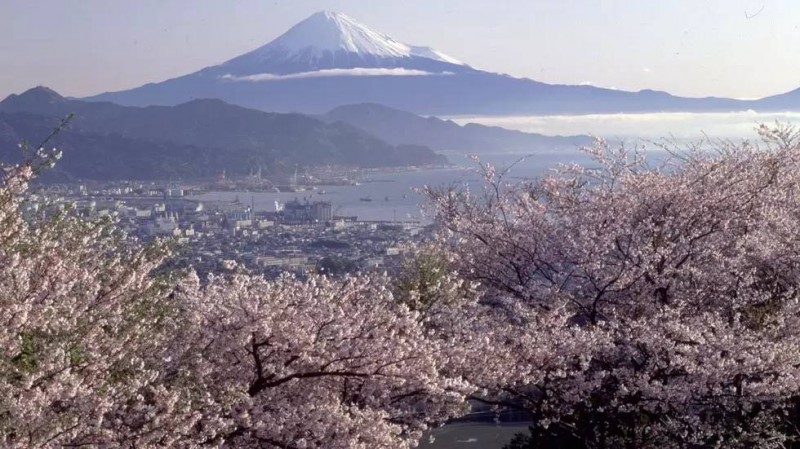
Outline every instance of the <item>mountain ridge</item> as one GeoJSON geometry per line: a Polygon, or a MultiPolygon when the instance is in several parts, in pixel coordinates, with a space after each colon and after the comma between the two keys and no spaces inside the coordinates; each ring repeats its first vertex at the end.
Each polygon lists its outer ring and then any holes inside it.
{"type": "MultiPolygon", "coordinates": [[[[296,165],[343,165],[363,167],[444,164],[447,160],[426,147],[415,145],[391,145],[365,131],[344,123],[329,124],[314,118],[298,114],[268,113],[228,104],[216,99],[200,99],[174,106],[151,106],[140,108],[67,99],[47,88],[37,87],[19,95],[13,95],[0,102],[0,113],[4,114],[4,128],[8,137],[32,139],[43,137],[43,121],[52,127],[69,112],[75,114],[67,131],[56,136],[55,145],[67,142],[71,150],[103,157],[116,157],[136,161],[136,154],[123,154],[124,150],[134,148],[146,158],[154,158],[178,167],[206,159],[208,167],[197,166],[185,171],[186,177],[207,176],[209,167],[216,171],[225,169],[232,174],[247,174],[255,164],[279,169],[296,165]],[[153,153],[148,147],[158,147],[163,154],[153,153]],[[91,148],[81,148],[77,143],[87,144],[91,148]],[[101,152],[100,142],[107,149],[101,152]],[[199,152],[195,156],[190,149],[199,152]]],[[[146,168],[153,166],[137,161],[146,178],[163,172],[146,168]]],[[[82,174],[94,173],[87,168],[82,174]]],[[[65,160],[71,154],[65,151],[65,160]]],[[[181,174],[179,169],[172,176],[181,174]]]]}
{"type": "Polygon", "coordinates": [[[362,129],[392,144],[415,144],[428,146],[437,151],[449,151],[477,153],[496,152],[523,152],[568,150],[591,144],[592,137],[584,135],[562,136],[550,136],[470,123],[462,126],[450,120],[445,120],[435,117],[422,117],[415,114],[372,103],[339,106],[319,117],[329,122],[342,121],[362,129]]]}

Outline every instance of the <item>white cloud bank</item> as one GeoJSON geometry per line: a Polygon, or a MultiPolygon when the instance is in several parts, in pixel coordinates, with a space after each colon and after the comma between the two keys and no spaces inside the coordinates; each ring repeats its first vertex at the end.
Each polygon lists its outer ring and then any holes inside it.
{"type": "Polygon", "coordinates": [[[297,79],[329,77],[360,76],[437,76],[452,75],[452,72],[429,72],[421,70],[398,68],[352,68],[350,69],[325,69],[317,71],[303,72],[288,74],[279,74],[265,73],[242,76],[237,76],[230,74],[221,75],[220,79],[231,81],[258,82],[297,79]]]}
{"type": "Polygon", "coordinates": [[[740,138],[759,139],[755,130],[761,123],[769,125],[779,122],[800,126],[800,112],[767,112],[742,111],[738,112],[694,113],[677,112],[661,113],[635,113],[535,116],[468,116],[449,117],[459,124],[474,123],[553,135],[588,134],[610,138],[641,138],[654,139],[673,136],[677,138],[692,139],[699,139],[705,134],[712,138],[740,138]]]}

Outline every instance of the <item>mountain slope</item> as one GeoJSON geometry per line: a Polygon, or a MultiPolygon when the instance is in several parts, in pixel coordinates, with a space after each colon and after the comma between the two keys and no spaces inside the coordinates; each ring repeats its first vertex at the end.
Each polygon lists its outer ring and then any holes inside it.
{"type": "MultiPolygon", "coordinates": [[[[0,102],[0,111],[11,124],[6,123],[6,129],[19,131],[17,138],[36,139],[44,136],[41,126],[31,125],[45,119],[51,129],[59,119],[74,111],[75,115],[67,134],[57,137],[74,142],[95,139],[96,143],[80,151],[102,151],[94,147],[106,147],[107,157],[126,148],[148,160],[153,159],[157,165],[167,164],[179,168],[184,163],[192,164],[202,160],[207,163],[184,171],[184,177],[205,176],[211,170],[218,172],[225,168],[230,174],[247,174],[255,166],[276,169],[298,165],[344,165],[365,167],[440,164],[447,161],[425,147],[391,145],[355,127],[342,123],[328,124],[320,120],[296,114],[267,113],[226,104],[218,100],[198,100],[172,107],[156,106],[144,108],[128,107],[107,103],[96,103],[65,99],[48,88],[33,88],[20,95],[13,95],[0,102]],[[197,158],[190,153],[192,148],[199,149],[197,158]]],[[[151,177],[164,172],[148,169],[139,176],[151,177]]]]}
{"type": "Polygon", "coordinates": [[[234,104],[263,110],[320,114],[345,104],[374,103],[426,115],[485,114],[546,114],[672,111],[721,111],[746,109],[752,106],[749,102],[722,98],[683,98],[656,91],[629,92],[586,86],[553,85],[475,69],[437,50],[405,44],[370,28],[341,13],[320,12],[304,20],[270,43],[223,63],[184,76],[123,91],[106,93],[87,98],[92,101],[109,101],[129,105],[173,105],[200,98],[216,98],[234,104]]]}
{"type": "MultiPolygon", "coordinates": [[[[64,156],[54,169],[43,172],[43,179],[47,181],[73,181],[81,179],[93,180],[148,179],[192,179],[212,177],[218,173],[218,167],[229,165],[246,165],[249,156],[243,151],[232,151],[224,157],[217,149],[127,138],[117,135],[94,134],[67,129],[60,132],[50,143],[61,150],[64,156]]],[[[0,113],[0,160],[7,162],[19,162],[23,155],[16,145],[23,140],[35,145],[51,132],[59,122],[58,118],[26,113],[0,113]]],[[[270,157],[257,158],[261,163],[274,162],[270,157]]]]}
{"type": "Polygon", "coordinates": [[[547,150],[573,149],[591,143],[590,136],[549,136],[475,124],[459,125],[452,121],[431,117],[426,118],[410,113],[375,104],[358,104],[338,107],[319,117],[329,122],[344,122],[364,130],[392,144],[413,144],[429,146],[436,151],[454,151],[475,153],[490,152],[523,152],[547,150]]]}
{"type": "Polygon", "coordinates": [[[776,95],[766,97],[752,102],[752,109],[756,110],[779,111],[787,111],[798,110],[798,105],[800,105],[800,88],[791,91],[776,95]]]}

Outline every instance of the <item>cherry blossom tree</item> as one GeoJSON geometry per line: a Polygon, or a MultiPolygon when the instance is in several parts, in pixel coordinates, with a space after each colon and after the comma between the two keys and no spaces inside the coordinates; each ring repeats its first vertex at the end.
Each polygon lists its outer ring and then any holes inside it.
{"type": "Polygon", "coordinates": [[[172,429],[165,429],[160,421],[165,416],[173,417],[169,424],[178,428],[181,422],[191,425],[191,412],[181,409],[180,397],[159,383],[160,365],[169,355],[165,353],[168,330],[173,328],[174,308],[168,301],[167,282],[149,275],[166,253],[160,244],[147,247],[130,243],[108,220],[82,220],[69,212],[49,207],[42,201],[40,211],[23,220],[22,206],[30,202],[28,184],[38,171],[52,165],[61,153],[38,149],[20,165],[4,167],[0,184],[0,382],[0,445],[11,448],[101,446],[131,446],[144,447],[148,444],[169,444],[172,429]]]}
{"type": "Polygon", "coordinates": [[[763,143],[720,143],[711,151],[706,144],[681,150],[666,146],[668,161],[651,168],[640,148],[623,145],[615,148],[602,141],[589,150],[597,167],[567,166],[537,181],[509,184],[492,166],[484,166],[486,187],[476,194],[465,189],[428,189],[443,230],[438,239],[453,269],[466,280],[480,283],[483,296],[469,317],[478,336],[454,325],[455,333],[470,347],[477,338],[492,372],[462,364],[464,376],[484,389],[477,400],[528,410],[536,417],[534,432],[544,443],[555,434],[591,448],[632,447],[781,447],[798,434],[787,416],[798,390],[800,370],[800,227],[800,149],[796,133],[790,127],[760,128],[763,143]]]}
{"type": "Polygon", "coordinates": [[[244,274],[210,278],[205,286],[191,277],[181,284],[178,299],[188,308],[185,315],[189,325],[180,342],[192,342],[179,364],[197,375],[196,388],[207,396],[199,428],[208,434],[205,443],[233,447],[320,448],[411,448],[430,424],[440,423],[465,412],[464,397],[473,388],[459,378],[441,374],[448,357],[437,339],[430,339],[416,312],[393,298],[389,278],[360,276],[336,280],[317,275],[303,281],[287,275],[272,281],[244,274]]]}

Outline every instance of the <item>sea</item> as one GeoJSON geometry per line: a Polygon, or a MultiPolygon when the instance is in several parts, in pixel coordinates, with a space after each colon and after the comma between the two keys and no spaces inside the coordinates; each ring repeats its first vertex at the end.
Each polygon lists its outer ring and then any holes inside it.
{"type": "MultiPolygon", "coordinates": [[[[427,186],[438,188],[453,186],[460,188],[481,189],[483,184],[479,163],[461,154],[448,152],[447,156],[454,166],[448,168],[420,169],[399,172],[369,173],[361,178],[358,185],[321,185],[312,190],[293,192],[263,192],[229,191],[210,192],[189,198],[203,202],[239,202],[246,205],[252,205],[256,211],[274,211],[287,202],[297,200],[302,202],[329,201],[335,216],[355,216],[362,221],[417,222],[426,223],[431,220],[427,209],[428,201],[422,189],[427,186]]],[[[490,164],[502,170],[508,169],[505,178],[511,182],[538,176],[560,163],[581,162],[590,163],[590,158],[576,150],[568,152],[532,154],[494,154],[481,156],[480,164],[490,164]]]]}

